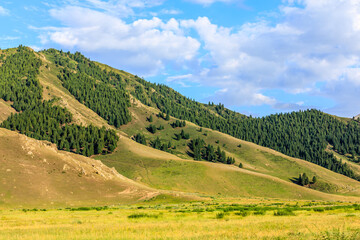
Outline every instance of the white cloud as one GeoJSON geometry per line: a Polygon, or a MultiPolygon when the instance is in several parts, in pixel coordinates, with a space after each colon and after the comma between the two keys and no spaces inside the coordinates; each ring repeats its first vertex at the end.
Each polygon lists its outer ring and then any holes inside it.
{"type": "Polygon", "coordinates": [[[20,37],[10,36],[1,36],[0,39],[2,41],[10,41],[20,39],[20,37]]]}
{"type": "Polygon", "coordinates": [[[69,49],[75,48],[85,52],[112,54],[117,57],[115,62],[119,67],[135,71],[138,73],[147,75],[156,73],[166,65],[171,64],[181,66],[195,57],[201,44],[195,39],[189,36],[185,36],[179,26],[179,22],[173,18],[166,22],[160,19],[155,17],[151,19],[140,19],[128,24],[119,18],[105,13],[80,7],[69,6],[58,9],[51,9],[50,15],[61,22],[65,27],[60,28],[44,28],[41,37],[43,44],[51,42],[56,43],[69,49]]]}
{"type": "Polygon", "coordinates": [[[187,74],[185,75],[181,75],[168,77],[166,81],[169,82],[175,82],[173,81],[177,82],[175,81],[190,79],[193,75],[191,74],[187,74]]]}
{"type": "MultiPolygon", "coordinates": [[[[292,94],[303,93],[311,94],[321,90],[320,94],[343,104],[347,103],[340,98],[352,98],[347,104],[354,106],[353,102],[360,100],[359,94],[345,95],[347,91],[338,91],[337,95],[328,88],[317,89],[316,84],[320,82],[339,88],[343,88],[340,83],[345,83],[360,92],[360,68],[354,68],[353,65],[359,65],[360,47],[360,2],[356,0],[302,0],[300,1],[292,1],[280,8],[280,21],[276,23],[263,20],[258,22],[245,24],[237,31],[212,24],[207,17],[201,17],[196,20],[186,20],[181,22],[181,27],[195,29],[204,43],[203,48],[209,52],[207,58],[212,65],[204,76],[197,76],[206,84],[229,89],[222,98],[230,103],[243,105],[250,104],[269,104],[275,107],[279,103],[274,99],[261,94],[263,90],[280,89],[292,94]]],[[[346,115],[351,114],[348,110],[342,113],[346,115]]]]}
{"type": "Polygon", "coordinates": [[[175,83],[183,87],[192,87],[185,82],[194,82],[193,80],[189,80],[194,76],[191,74],[187,74],[183,75],[171,76],[166,79],[166,82],[171,83],[175,83]]]}
{"type": "Polygon", "coordinates": [[[81,1],[79,0],[67,0],[69,6],[75,6],[79,7],[88,8],[101,11],[114,16],[121,17],[127,17],[135,15],[134,9],[142,9],[157,6],[162,4],[166,0],[130,0],[132,1],[126,0],[85,0],[81,1]]]}
{"type": "Polygon", "coordinates": [[[7,16],[11,13],[10,12],[9,10],[4,8],[5,7],[0,6],[0,16],[7,16]]]}
{"type": "Polygon", "coordinates": [[[216,2],[221,2],[226,3],[235,2],[235,0],[187,0],[185,1],[191,2],[196,4],[200,4],[205,6],[209,6],[216,2]]]}

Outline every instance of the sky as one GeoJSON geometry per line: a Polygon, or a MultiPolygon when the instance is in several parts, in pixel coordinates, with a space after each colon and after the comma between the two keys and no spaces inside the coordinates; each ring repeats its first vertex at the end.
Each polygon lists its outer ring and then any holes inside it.
{"type": "Polygon", "coordinates": [[[47,48],[55,48],[73,52],[79,51],[91,59],[137,75],[149,81],[168,85],[188,97],[204,103],[210,102],[221,103],[233,110],[252,116],[263,116],[275,113],[302,110],[314,108],[339,116],[350,117],[360,114],[360,0],[170,0],[36,0],[0,1],[0,48],[4,49],[21,45],[29,46],[38,51],[47,48]]]}

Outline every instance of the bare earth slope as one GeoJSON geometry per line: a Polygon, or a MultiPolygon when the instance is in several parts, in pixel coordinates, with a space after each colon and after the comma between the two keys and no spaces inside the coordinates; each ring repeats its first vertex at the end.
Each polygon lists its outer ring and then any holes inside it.
{"type": "Polygon", "coordinates": [[[125,203],[141,201],[151,198],[159,194],[158,191],[145,187],[126,178],[114,170],[106,166],[99,161],[74,154],[57,150],[55,146],[49,143],[32,139],[20,134],[0,128],[0,205],[14,205],[18,206],[23,204],[36,206],[49,205],[79,205],[88,204],[97,205],[113,203],[125,203]]]}
{"type": "Polygon", "coordinates": [[[0,100],[0,123],[7,119],[10,115],[11,113],[15,113],[16,112],[10,105],[10,104],[1,99],[0,100]]]}

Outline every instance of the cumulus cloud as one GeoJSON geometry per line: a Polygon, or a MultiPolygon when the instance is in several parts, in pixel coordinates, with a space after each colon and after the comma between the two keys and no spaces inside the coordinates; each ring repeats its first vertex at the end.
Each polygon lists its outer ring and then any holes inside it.
{"type": "MultiPolygon", "coordinates": [[[[182,27],[195,29],[204,43],[204,49],[208,51],[212,66],[203,77],[203,82],[229,90],[222,97],[234,105],[238,104],[230,99],[236,100],[240,104],[271,104],[275,109],[278,104],[276,100],[261,94],[262,90],[275,89],[281,89],[289,93],[295,94],[299,93],[318,94],[331,98],[343,105],[354,106],[353,102],[360,100],[357,94],[348,95],[346,91],[330,91],[335,88],[344,88],[341,84],[347,84],[353,90],[360,91],[360,70],[359,66],[360,46],[360,3],[356,0],[299,0],[290,2],[280,7],[280,20],[276,23],[264,20],[252,23],[245,23],[239,30],[213,25],[207,17],[201,17],[196,20],[186,20],[181,22],[182,27]],[[325,82],[326,88],[317,89],[316,83],[325,82]]],[[[352,109],[343,107],[343,114],[350,115],[355,111],[360,112],[360,108],[352,109]]]]}
{"type": "Polygon", "coordinates": [[[75,6],[68,6],[63,8],[50,10],[50,15],[61,22],[65,26],[60,28],[43,28],[42,39],[43,44],[50,42],[56,43],[69,49],[76,48],[86,52],[100,52],[106,54],[112,53],[118,59],[114,59],[119,67],[137,71],[143,74],[154,74],[168,64],[178,65],[182,65],[194,58],[201,44],[195,39],[189,36],[185,36],[179,26],[179,22],[173,18],[165,22],[160,19],[155,17],[151,19],[140,19],[128,24],[118,17],[109,15],[105,13],[89,9],[75,6]]]}

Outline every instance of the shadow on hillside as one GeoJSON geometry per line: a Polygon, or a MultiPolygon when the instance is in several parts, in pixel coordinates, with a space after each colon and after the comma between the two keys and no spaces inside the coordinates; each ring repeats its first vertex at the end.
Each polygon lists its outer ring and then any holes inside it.
{"type": "Polygon", "coordinates": [[[293,177],[288,179],[295,184],[298,184],[299,182],[299,178],[297,177],[293,177]]]}

